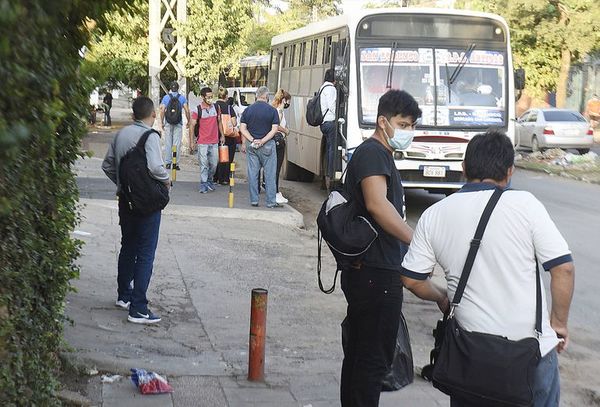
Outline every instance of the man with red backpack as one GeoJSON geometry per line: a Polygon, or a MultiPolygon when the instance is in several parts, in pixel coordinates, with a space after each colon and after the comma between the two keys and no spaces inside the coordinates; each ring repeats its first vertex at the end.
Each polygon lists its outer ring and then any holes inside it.
{"type": "MultiPolygon", "coordinates": [[[[190,114],[186,98],[182,95],[178,93],[179,87],[178,82],[174,81],[170,87],[170,93],[164,96],[160,105],[160,126],[164,126],[163,130],[165,151],[164,152],[164,159],[167,169],[171,169],[172,161],[172,147],[176,145],[176,155],[180,158],[180,149],[183,129],[182,114],[184,111],[188,124],[190,121],[190,114]]],[[[174,169],[179,170],[179,165],[176,164],[174,169]]]]}

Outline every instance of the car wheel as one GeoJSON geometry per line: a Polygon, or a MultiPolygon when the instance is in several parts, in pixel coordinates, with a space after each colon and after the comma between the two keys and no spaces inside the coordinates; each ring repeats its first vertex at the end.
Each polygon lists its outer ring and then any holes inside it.
{"type": "Polygon", "coordinates": [[[581,156],[582,155],[587,154],[590,150],[589,148],[584,148],[580,149],[577,149],[577,150],[581,156]]]}
{"type": "Polygon", "coordinates": [[[536,136],[533,136],[531,144],[533,153],[534,152],[539,152],[540,150],[540,148],[538,140],[536,136]]]}

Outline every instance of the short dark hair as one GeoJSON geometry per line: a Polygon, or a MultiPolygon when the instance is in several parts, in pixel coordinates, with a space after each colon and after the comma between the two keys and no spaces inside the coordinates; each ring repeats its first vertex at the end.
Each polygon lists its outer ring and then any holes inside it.
{"type": "Polygon", "coordinates": [[[335,80],[335,73],[334,69],[330,68],[325,71],[324,80],[324,81],[333,83],[335,80]]]}
{"type": "Polygon", "coordinates": [[[388,120],[395,116],[400,115],[406,117],[412,117],[412,120],[415,121],[422,116],[422,112],[416,101],[408,92],[402,90],[390,89],[385,94],[380,97],[378,105],[377,117],[382,116],[386,117],[388,120]]]}
{"type": "Polygon", "coordinates": [[[170,86],[170,90],[174,92],[177,92],[179,89],[179,83],[177,81],[173,81],[170,86]]]}
{"type": "Polygon", "coordinates": [[[209,87],[203,87],[200,92],[201,96],[204,97],[205,97],[207,93],[211,93],[213,92],[211,88],[209,87]]]}
{"type": "Polygon", "coordinates": [[[512,142],[503,132],[496,130],[488,130],[487,132],[474,136],[468,143],[464,159],[464,164],[465,174],[468,180],[479,179],[479,180],[488,179],[499,181],[505,179],[509,170],[514,164],[514,148],[512,142]]]}
{"type": "Polygon", "coordinates": [[[132,106],[134,118],[136,120],[143,120],[150,117],[154,109],[154,105],[153,101],[149,98],[145,96],[141,96],[134,99],[132,106]]]}

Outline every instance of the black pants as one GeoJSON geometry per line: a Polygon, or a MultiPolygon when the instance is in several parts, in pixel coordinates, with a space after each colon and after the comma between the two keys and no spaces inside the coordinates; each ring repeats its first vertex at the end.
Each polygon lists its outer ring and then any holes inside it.
{"type": "Polygon", "coordinates": [[[399,273],[391,271],[363,267],[359,270],[343,270],[341,277],[341,285],[348,304],[347,315],[343,323],[347,334],[343,344],[344,356],[341,375],[341,407],[378,407],[383,378],[390,368],[393,360],[403,298],[403,288],[399,273]]]}
{"type": "Polygon", "coordinates": [[[230,173],[230,163],[233,162],[236,150],[236,137],[225,137],[225,145],[227,145],[229,149],[229,163],[219,163],[212,181],[222,183],[229,183],[230,173]]]}
{"type": "Polygon", "coordinates": [[[281,139],[277,138],[276,141],[277,168],[276,173],[276,191],[279,192],[279,182],[281,169],[285,154],[286,144],[286,140],[282,137],[281,139]]]}

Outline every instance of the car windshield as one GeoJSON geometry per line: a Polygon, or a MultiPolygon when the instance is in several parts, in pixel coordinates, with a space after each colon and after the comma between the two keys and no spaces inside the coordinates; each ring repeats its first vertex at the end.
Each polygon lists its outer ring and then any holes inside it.
{"type": "Polygon", "coordinates": [[[544,111],[543,114],[546,121],[551,122],[586,122],[585,118],[577,112],[573,111],[544,111]]]}
{"type": "Polygon", "coordinates": [[[467,59],[463,50],[423,48],[396,48],[394,55],[394,63],[390,64],[392,50],[389,46],[377,48],[360,48],[361,109],[363,122],[371,124],[375,122],[379,97],[387,90],[390,69],[393,64],[391,88],[405,90],[415,98],[423,112],[420,126],[477,127],[494,125],[500,126],[505,124],[505,60],[503,52],[474,50],[467,59]],[[448,86],[449,79],[463,60],[464,68],[456,72],[452,85],[448,86]]]}

